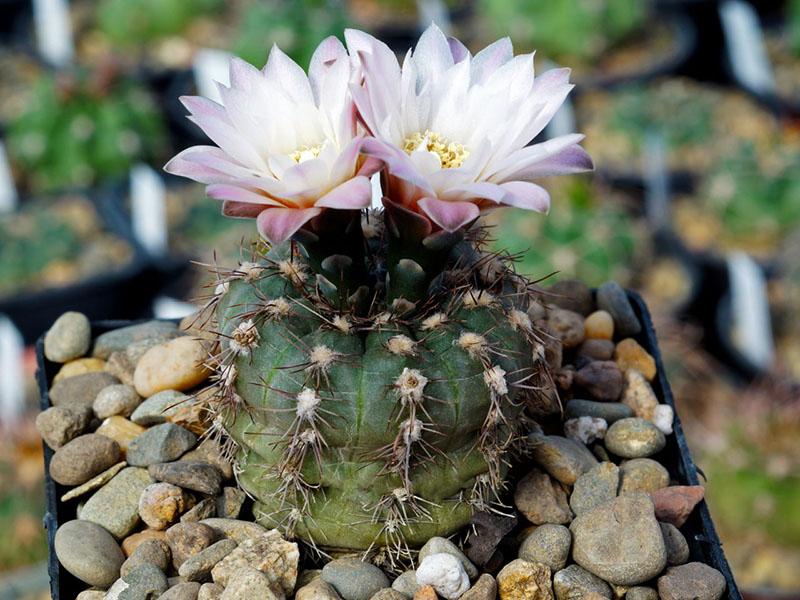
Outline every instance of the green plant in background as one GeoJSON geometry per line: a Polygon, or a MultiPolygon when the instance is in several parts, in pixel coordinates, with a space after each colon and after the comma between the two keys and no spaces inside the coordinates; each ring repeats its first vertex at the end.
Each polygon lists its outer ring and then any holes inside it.
{"type": "Polygon", "coordinates": [[[68,197],[57,200],[45,199],[28,203],[20,211],[0,217],[0,297],[53,285],[65,284],[96,273],[110,270],[128,260],[132,253],[128,244],[119,238],[104,232],[93,207],[89,201],[81,197],[68,197]]]}
{"type": "Polygon", "coordinates": [[[787,10],[787,21],[791,48],[795,54],[800,55],[800,0],[790,0],[787,10]]]}
{"type": "Polygon", "coordinates": [[[232,52],[252,64],[263,65],[266,61],[268,51],[273,44],[277,44],[301,66],[307,66],[317,43],[325,37],[340,33],[348,25],[348,16],[346,10],[340,2],[335,0],[309,0],[302,2],[296,2],[281,0],[250,1],[241,11],[238,21],[237,32],[233,43],[232,52]]]}
{"type": "Polygon", "coordinates": [[[140,46],[183,32],[192,21],[200,16],[210,15],[220,11],[225,5],[225,0],[101,0],[98,5],[96,15],[98,29],[113,42],[121,46],[140,46]]]}
{"type": "Polygon", "coordinates": [[[19,169],[22,181],[35,191],[49,190],[78,186],[88,186],[106,179],[123,176],[134,162],[156,159],[163,150],[164,132],[160,114],[151,97],[132,82],[115,79],[113,75],[101,73],[91,77],[85,72],[66,75],[44,76],[37,82],[34,97],[21,115],[9,127],[8,144],[12,160],[19,169]]]}
{"type": "Polygon", "coordinates": [[[611,279],[625,283],[630,281],[635,257],[641,260],[640,227],[623,207],[598,197],[598,191],[587,178],[576,178],[552,189],[553,202],[550,214],[546,220],[534,215],[510,214],[497,218],[491,234],[497,241],[496,246],[521,257],[516,265],[517,271],[536,280],[558,271],[562,276],[577,277],[594,286],[611,279]]]}
{"type": "Polygon", "coordinates": [[[648,3],[641,0],[580,0],[571,2],[548,0],[480,0],[479,5],[482,17],[493,35],[509,35],[516,44],[528,49],[536,49],[549,58],[572,63],[589,61],[623,40],[643,24],[649,11],[648,3]]]}

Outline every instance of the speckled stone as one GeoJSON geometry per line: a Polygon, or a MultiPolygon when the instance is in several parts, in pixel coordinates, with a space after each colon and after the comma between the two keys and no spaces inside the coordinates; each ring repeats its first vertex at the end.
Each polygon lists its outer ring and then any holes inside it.
{"type": "Polygon", "coordinates": [[[251,600],[254,598],[261,600],[280,600],[281,596],[275,594],[271,586],[270,580],[261,572],[255,569],[245,566],[236,572],[220,597],[221,600],[251,600]]]}
{"type": "Polygon", "coordinates": [[[573,564],[555,573],[553,581],[556,600],[584,600],[591,594],[596,594],[603,598],[612,599],[612,591],[609,585],[604,581],[578,565],[573,564]]]}
{"type": "MultiPolygon", "coordinates": [[[[327,584],[318,576],[313,580],[299,588],[295,595],[295,600],[341,600],[340,596],[331,585],[327,584]]],[[[405,600],[406,597],[397,593],[390,589],[385,589],[380,591],[370,599],[373,600],[405,600]],[[388,594],[398,594],[399,598],[393,598],[388,594]]]]}
{"type": "Polygon", "coordinates": [[[194,600],[197,598],[201,585],[199,582],[183,582],[172,586],[158,598],[161,600],[194,600]]]}
{"type": "Polygon", "coordinates": [[[593,361],[583,366],[575,373],[574,382],[597,400],[607,402],[613,402],[619,400],[623,387],[623,378],[622,373],[615,362],[609,361],[593,361]]]}
{"type": "Polygon", "coordinates": [[[48,360],[59,363],[64,363],[82,356],[87,353],[91,344],[91,326],[89,320],[84,314],[77,312],[66,312],[59,317],[45,334],[44,343],[44,354],[48,360]]]}
{"type": "Polygon", "coordinates": [[[177,520],[180,514],[184,512],[189,504],[190,500],[185,491],[181,488],[169,483],[159,482],[147,486],[143,491],[139,499],[139,514],[141,518],[149,528],[162,530],[166,528],[177,520]]]}
{"type": "Polygon", "coordinates": [[[600,418],[606,421],[609,425],[621,419],[635,416],[634,412],[630,407],[618,402],[597,402],[588,400],[574,399],[567,402],[565,409],[565,414],[567,419],[577,418],[584,416],[600,418]]]}
{"type": "Polygon", "coordinates": [[[87,521],[72,520],[60,526],[56,533],[54,547],[57,557],[66,570],[79,579],[90,585],[107,588],[119,577],[120,568],[125,558],[119,546],[110,533],[98,525],[87,521]]]}
{"type": "Polygon", "coordinates": [[[180,334],[175,324],[169,321],[151,321],[147,322],[112,330],[98,336],[95,340],[92,356],[107,359],[112,352],[123,351],[130,345],[138,341],[146,339],[161,338],[165,341],[180,334]]]}
{"type": "Polygon", "coordinates": [[[356,558],[340,558],[327,563],[323,568],[321,579],[331,585],[344,600],[368,600],[381,589],[390,587],[389,580],[380,568],[356,558]]]}
{"type": "Polygon", "coordinates": [[[573,518],[568,504],[566,492],[558,482],[553,481],[549,475],[537,469],[533,469],[518,482],[514,496],[514,503],[517,508],[530,522],[538,525],[547,523],[564,524],[569,523],[573,518]]]}
{"type": "Polygon", "coordinates": [[[178,571],[179,575],[189,581],[201,581],[209,577],[214,566],[227,556],[237,547],[237,543],[233,540],[227,539],[223,539],[211,545],[186,559],[180,567],[178,571]]]}
{"type": "Polygon", "coordinates": [[[616,497],[619,484],[619,468],[611,462],[602,462],[580,477],[575,483],[569,502],[571,509],[576,515],[580,515],[612,500],[616,497]]]}
{"type": "Polygon", "coordinates": [[[543,564],[530,562],[520,559],[516,559],[505,566],[497,575],[497,583],[500,600],[553,600],[554,596],[551,581],[551,569],[543,564]]]}
{"type": "Polygon", "coordinates": [[[142,542],[125,561],[120,569],[120,574],[123,578],[136,568],[143,564],[151,564],[156,566],[162,571],[166,572],[170,563],[170,550],[168,545],[163,540],[153,539],[149,539],[142,542]]]}
{"type": "Polygon", "coordinates": [[[183,404],[189,401],[190,397],[183,393],[173,390],[164,390],[148,398],[137,407],[130,417],[131,421],[143,426],[150,426],[166,422],[168,417],[172,416],[178,412],[183,404]]]}
{"type": "Polygon", "coordinates": [[[237,518],[240,514],[247,497],[246,493],[241,488],[228,486],[223,488],[222,493],[216,498],[216,514],[223,518],[237,518]]]}
{"type": "Polygon", "coordinates": [[[93,404],[93,408],[94,412],[99,419],[104,419],[116,415],[127,417],[134,411],[141,401],[141,398],[131,386],[123,384],[117,384],[106,387],[99,392],[93,404]]]}
{"type": "Polygon", "coordinates": [[[206,498],[197,503],[196,505],[184,513],[180,518],[181,522],[198,522],[209,518],[213,518],[216,514],[217,499],[213,498],[206,498]]]}
{"type": "Polygon", "coordinates": [[[206,438],[193,450],[187,453],[180,458],[181,461],[195,461],[206,462],[213,465],[218,468],[223,475],[224,479],[229,480],[233,478],[233,470],[231,461],[225,458],[218,442],[212,438],[206,438]]]}
{"type": "Polygon", "coordinates": [[[146,470],[134,467],[127,467],[121,471],[106,484],[95,492],[87,501],[80,512],[79,517],[98,524],[106,529],[119,539],[123,538],[130,534],[139,522],[138,503],[143,491],[152,481],[146,470]]]}
{"type": "Polygon", "coordinates": [[[666,487],[670,484],[670,479],[668,471],[659,463],[653,459],[645,458],[638,458],[625,461],[620,465],[620,485],[619,494],[638,491],[650,493],[666,487]]]}
{"type": "Polygon", "coordinates": [[[166,531],[166,540],[171,550],[173,565],[177,571],[188,558],[197,554],[218,540],[218,533],[210,527],[201,523],[177,523],[166,531]]]}
{"type": "Polygon", "coordinates": [[[650,384],[640,372],[634,369],[630,369],[625,372],[625,384],[621,400],[623,404],[631,408],[635,416],[652,421],[655,409],[659,404],[658,400],[650,384]]]}
{"type": "Polygon", "coordinates": [[[617,585],[634,585],[645,582],[659,574],[666,567],[667,554],[660,528],[656,520],[652,500],[645,494],[637,492],[622,496],[576,517],[570,526],[573,537],[572,556],[576,563],[609,583],[617,585]]]}
{"type": "Polygon", "coordinates": [[[145,467],[153,464],[169,462],[175,460],[195,446],[197,442],[197,436],[188,430],[171,423],[165,423],[146,430],[130,443],[127,453],[127,461],[132,465],[145,467]]]}
{"type": "Polygon", "coordinates": [[[635,417],[619,420],[610,426],[605,437],[605,447],[611,452],[618,456],[625,458],[643,458],[648,457],[662,450],[666,444],[666,439],[663,433],[650,422],[640,418],[635,417]]]}
{"type": "Polygon", "coordinates": [[[642,586],[636,586],[629,588],[625,596],[625,600],[659,600],[658,593],[653,588],[642,586]]]}
{"type": "Polygon", "coordinates": [[[203,462],[176,461],[172,462],[152,464],[148,467],[149,474],[158,481],[167,482],[189,490],[196,491],[208,495],[215,495],[220,492],[222,481],[222,475],[216,467],[210,464],[203,462]]]}
{"type": "Polygon", "coordinates": [[[145,600],[159,598],[168,588],[168,583],[166,575],[156,565],[146,563],[136,567],[122,578],[129,586],[118,595],[119,600],[145,600]]]}
{"type": "Polygon", "coordinates": [[[221,585],[214,583],[204,583],[200,588],[198,595],[198,600],[218,600],[221,596],[224,589],[221,585]]]}
{"type": "Polygon", "coordinates": [[[83,406],[53,406],[38,414],[35,421],[36,428],[49,447],[55,450],[77,437],[86,431],[91,421],[93,411],[83,406]]]}
{"type": "Polygon", "coordinates": [[[73,499],[100,488],[113,478],[114,476],[127,466],[127,462],[121,461],[110,468],[81,485],[72,489],[61,497],[61,502],[66,502],[73,499]]]}
{"type": "Polygon", "coordinates": [[[489,574],[483,573],[468,591],[461,596],[459,600],[495,600],[497,595],[497,584],[495,579],[489,574]]]}
{"type": "Polygon", "coordinates": [[[688,544],[686,539],[680,531],[673,525],[669,523],[659,523],[664,540],[667,553],[667,564],[673,566],[683,564],[688,561],[690,553],[688,544]]]}
{"type": "Polygon", "coordinates": [[[479,574],[478,570],[453,542],[445,538],[439,537],[433,537],[421,548],[418,557],[418,564],[422,562],[426,557],[433,554],[444,553],[454,556],[459,560],[470,579],[475,579],[479,574]]]}
{"type": "Polygon", "coordinates": [[[209,518],[201,521],[201,523],[212,528],[220,535],[234,540],[240,544],[250,539],[259,537],[268,531],[256,522],[224,518],[209,518]]]}
{"type": "Polygon", "coordinates": [[[577,347],[584,341],[585,334],[584,327],[584,319],[580,314],[566,309],[558,308],[553,308],[549,311],[548,318],[548,328],[561,340],[563,348],[570,349],[577,347]]]}
{"type": "Polygon", "coordinates": [[[57,482],[63,485],[74,486],[83,484],[119,462],[121,457],[121,450],[118,444],[112,440],[101,435],[93,434],[85,434],[74,439],[59,448],[52,457],[49,470],[51,477],[57,482]]]}
{"type": "Polygon", "coordinates": [[[664,575],[658,579],[658,592],[661,600],[718,600],[725,591],[726,583],[724,576],[717,570],[702,563],[694,562],[680,566],[670,567],[664,575]]]}
{"type": "Polygon", "coordinates": [[[545,564],[554,572],[564,568],[570,552],[572,538],[569,529],[561,525],[551,524],[545,524],[538,527],[525,538],[519,548],[518,557],[527,561],[545,564]]]}
{"type": "Polygon", "coordinates": [[[595,466],[598,462],[589,450],[581,443],[559,436],[544,436],[536,434],[528,437],[532,445],[532,459],[544,468],[553,478],[567,485],[573,485],[578,477],[595,466]]]}
{"type": "Polygon", "coordinates": [[[63,405],[68,406],[74,406],[78,405],[91,410],[95,399],[100,391],[110,385],[118,384],[119,380],[111,374],[104,372],[94,372],[63,379],[53,385],[49,391],[49,397],[52,405],[57,406],[63,405]]]}

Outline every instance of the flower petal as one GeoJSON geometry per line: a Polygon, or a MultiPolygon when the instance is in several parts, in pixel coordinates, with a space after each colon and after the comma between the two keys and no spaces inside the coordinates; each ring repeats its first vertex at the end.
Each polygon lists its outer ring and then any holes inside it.
{"type": "Polygon", "coordinates": [[[311,219],[321,214],[323,208],[313,207],[305,209],[273,208],[267,208],[260,213],[257,218],[257,227],[262,236],[274,244],[285,241],[293,235],[311,219]]]}
{"type": "Polygon", "coordinates": [[[318,45],[313,54],[309,66],[309,79],[315,99],[319,104],[320,94],[320,90],[325,73],[330,65],[337,60],[346,58],[347,53],[345,47],[337,37],[332,35],[326,38],[318,45]]]}
{"type": "Polygon", "coordinates": [[[522,181],[512,181],[501,184],[501,186],[507,193],[503,203],[515,207],[545,213],[549,212],[550,202],[550,194],[542,187],[533,183],[522,181]]]}
{"type": "Polygon", "coordinates": [[[436,198],[424,198],[418,201],[419,208],[435,223],[444,230],[451,232],[455,231],[474,220],[480,215],[480,210],[476,205],[470,202],[449,202],[440,200],[436,198]]]}
{"type": "Polygon", "coordinates": [[[509,36],[496,41],[483,49],[474,56],[471,65],[473,82],[481,83],[492,73],[498,68],[509,61],[513,58],[513,47],[509,36]]]}
{"type": "Polygon", "coordinates": [[[254,204],[264,206],[284,206],[276,200],[264,196],[253,191],[232,185],[220,184],[213,184],[206,187],[206,193],[209,197],[214,199],[236,201],[234,202],[254,204]]]}
{"type": "Polygon", "coordinates": [[[243,202],[240,202],[225,200],[222,205],[222,215],[234,218],[249,218],[253,219],[257,218],[259,214],[265,210],[265,207],[262,205],[243,202]]]}
{"type": "Polygon", "coordinates": [[[278,47],[274,45],[271,50],[266,64],[262,70],[267,80],[273,82],[280,88],[285,91],[294,102],[301,103],[314,103],[313,95],[308,77],[301,67],[278,47]]]}
{"type": "Polygon", "coordinates": [[[317,201],[314,206],[320,207],[338,209],[360,209],[367,208],[371,205],[372,187],[369,178],[362,176],[358,176],[343,183],[335,188],[317,201]]]}
{"type": "Polygon", "coordinates": [[[428,182],[417,169],[406,154],[396,147],[381,141],[375,138],[366,138],[362,145],[362,153],[366,155],[379,159],[385,163],[391,175],[407,181],[433,194],[433,192],[428,182]]]}
{"type": "Polygon", "coordinates": [[[454,63],[458,63],[470,56],[470,53],[466,46],[459,40],[449,35],[447,39],[454,63]]]}

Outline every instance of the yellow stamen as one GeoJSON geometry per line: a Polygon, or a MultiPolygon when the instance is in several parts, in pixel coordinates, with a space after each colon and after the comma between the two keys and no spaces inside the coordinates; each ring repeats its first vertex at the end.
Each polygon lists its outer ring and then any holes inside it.
{"type": "Polygon", "coordinates": [[[410,155],[413,151],[422,150],[437,154],[440,159],[442,168],[457,168],[461,166],[470,154],[463,144],[452,142],[437,133],[427,130],[423,133],[417,132],[407,137],[403,143],[403,150],[410,155]]]}
{"type": "Polygon", "coordinates": [[[301,163],[314,158],[318,157],[322,149],[322,144],[318,144],[313,146],[303,145],[289,155],[297,164],[301,163]]]}

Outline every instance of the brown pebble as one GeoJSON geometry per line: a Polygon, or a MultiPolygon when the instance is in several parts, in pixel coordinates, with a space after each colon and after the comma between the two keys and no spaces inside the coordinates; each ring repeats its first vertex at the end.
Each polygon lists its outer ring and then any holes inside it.
{"type": "Polygon", "coordinates": [[[650,495],[654,505],[656,518],[660,521],[669,523],[679,528],[683,526],[696,505],[704,498],[704,488],[700,486],[671,486],[652,492],[650,495]]]}
{"type": "Polygon", "coordinates": [[[57,450],[51,459],[49,472],[52,478],[63,485],[76,486],[82,484],[116,464],[121,459],[121,451],[119,445],[114,441],[101,435],[93,434],[85,434],[72,440],[57,450]]]}
{"type": "Polygon", "coordinates": [[[177,571],[186,559],[196,554],[209,546],[217,540],[218,536],[214,529],[205,524],[194,522],[188,522],[175,524],[166,531],[166,538],[172,552],[173,565],[177,571]]]}
{"type": "Polygon", "coordinates": [[[613,342],[609,340],[593,339],[586,339],[578,349],[578,356],[591,360],[602,361],[611,360],[613,357],[615,346],[613,342]]]}
{"type": "Polygon", "coordinates": [[[437,600],[438,596],[433,586],[431,585],[424,585],[417,589],[413,597],[413,600],[437,600]]]}
{"type": "Polygon", "coordinates": [[[179,516],[187,509],[190,502],[186,492],[178,486],[169,483],[159,482],[146,487],[139,499],[139,515],[148,527],[155,529],[165,529],[177,520],[179,516]]]}
{"type": "Polygon", "coordinates": [[[652,381],[656,374],[656,366],[654,358],[633,338],[626,338],[618,343],[615,350],[615,360],[620,369],[624,372],[629,369],[634,369],[643,374],[648,381],[652,381]]]}
{"type": "Polygon", "coordinates": [[[146,430],[144,428],[118,415],[106,418],[96,431],[97,434],[111,439],[118,443],[123,452],[127,452],[128,447],[133,440],[146,430]]]}
{"type": "Polygon", "coordinates": [[[155,539],[159,540],[166,541],[166,532],[157,530],[145,529],[143,531],[129,535],[122,542],[121,546],[124,554],[127,557],[131,556],[138,546],[147,540],[155,539]]]}
{"type": "Polygon", "coordinates": [[[183,391],[192,388],[206,380],[210,373],[204,365],[207,355],[206,349],[199,341],[187,336],[183,336],[171,340],[149,349],[138,361],[134,375],[134,385],[138,393],[143,397],[149,397],[160,391],[169,390],[183,391]]]}
{"type": "Polygon", "coordinates": [[[585,331],[585,336],[587,339],[612,340],[614,333],[614,323],[611,314],[603,310],[599,310],[590,314],[586,319],[584,323],[585,331]]]}
{"type": "Polygon", "coordinates": [[[616,401],[621,396],[623,385],[623,379],[621,371],[613,361],[594,361],[584,366],[575,373],[574,382],[586,390],[596,399],[602,401],[616,401]]]}

